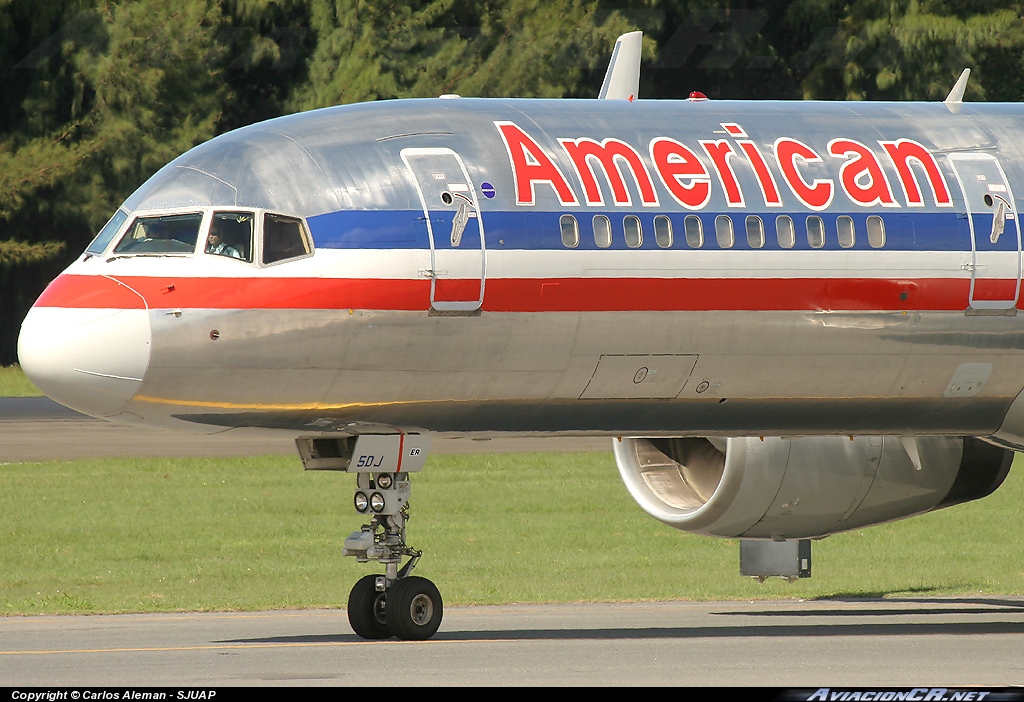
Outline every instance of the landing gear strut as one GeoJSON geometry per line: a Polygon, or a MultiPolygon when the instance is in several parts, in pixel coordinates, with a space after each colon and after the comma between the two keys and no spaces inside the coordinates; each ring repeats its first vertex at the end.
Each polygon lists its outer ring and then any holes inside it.
{"type": "Polygon", "coordinates": [[[385,565],[385,575],[367,575],[356,583],[349,596],[348,615],[351,626],[357,635],[367,639],[386,639],[394,636],[404,640],[426,640],[436,633],[443,617],[443,604],[438,589],[428,580],[410,575],[423,553],[409,547],[406,542],[406,525],[409,518],[410,473],[420,471],[425,466],[430,436],[421,434],[361,434],[357,436],[330,436],[300,437],[295,441],[306,470],[331,470],[355,473],[357,479],[353,502],[356,512],[371,519],[345,540],[343,555],[353,556],[360,562],[374,561],[385,565]]]}
{"type": "Polygon", "coordinates": [[[368,575],[358,581],[351,591],[348,606],[349,621],[356,634],[366,639],[383,639],[395,636],[404,640],[425,640],[434,635],[440,625],[443,614],[443,605],[438,588],[427,579],[410,575],[423,553],[406,545],[406,524],[408,520],[410,485],[408,473],[358,473],[353,503],[358,512],[373,515],[371,521],[345,540],[344,555],[356,557],[359,562],[376,561],[385,565],[385,575],[368,575]],[[408,557],[408,561],[400,568],[401,559],[408,557]]]}

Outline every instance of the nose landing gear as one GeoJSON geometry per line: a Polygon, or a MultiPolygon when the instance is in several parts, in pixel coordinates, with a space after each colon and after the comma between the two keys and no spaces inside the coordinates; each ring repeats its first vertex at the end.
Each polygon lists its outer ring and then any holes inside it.
{"type": "Polygon", "coordinates": [[[350,593],[348,604],[348,619],[356,634],[365,639],[377,640],[395,637],[405,640],[425,640],[434,635],[440,626],[443,614],[443,603],[437,587],[427,579],[410,575],[423,553],[409,547],[406,542],[406,524],[409,518],[410,473],[423,470],[429,446],[429,437],[421,434],[365,434],[357,436],[331,437],[300,437],[295,441],[306,470],[332,470],[356,473],[357,482],[352,502],[358,513],[371,517],[369,522],[345,539],[343,555],[355,557],[359,562],[377,561],[385,566],[385,575],[368,575],[357,581],[350,593]]]}
{"type": "Polygon", "coordinates": [[[408,547],[405,540],[410,484],[408,474],[384,474],[358,473],[354,502],[359,512],[375,511],[370,522],[345,540],[344,555],[356,557],[359,562],[376,561],[385,565],[386,575],[369,575],[357,581],[350,594],[348,606],[349,621],[356,634],[367,639],[385,639],[393,636],[405,640],[425,640],[434,635],[440,625],[443,614],[443,604],[438,588],[427,579],[409,575],[423,553],[408,547]],[[403,557],[410,558],[402,568],[398,567],[403,557]]]}

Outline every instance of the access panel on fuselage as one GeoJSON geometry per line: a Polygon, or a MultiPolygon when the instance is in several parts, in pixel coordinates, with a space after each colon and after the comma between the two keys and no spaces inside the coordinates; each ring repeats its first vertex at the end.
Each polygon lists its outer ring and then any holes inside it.
{"type": "Polygon", "coordinates": [[[449,311],[473,311],[479,309],[483,299],[484,283],[484,253],[485,243],[483,225],[479,210],[476,190],[460,157],[454,151],[444,148],[409,148],[401,151],[402,158],[414,176],[425,215],[425,222],[431,247],[431,304],[434,309],[449,311]]]}
{"type": "Polygon", "coordinates": [[[972,242],[972,278],[970,296],[970,307],[980,310],[1010,310],[1015,308],[1020,288],[1021,266],[1021,238],[1012,190],[998,161],[991,154],[975,153],[954,153],[948,156],[964,194],[972,242]]]}

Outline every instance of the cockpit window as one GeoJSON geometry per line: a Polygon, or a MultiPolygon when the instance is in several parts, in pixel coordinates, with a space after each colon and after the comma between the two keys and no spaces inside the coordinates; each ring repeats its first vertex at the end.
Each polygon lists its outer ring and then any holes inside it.
{"type": "Polygon", "coordinates": [[[99,255],[105,251],[110,242],[129,215],[124,211],[119,209],[111,218],[101,230],[85,251],[90,254],[99,255]]]}
{"type": "Polygon", "coordinates": [[[203,215],[199,213],[138,217],[130,226],[125,235],[114,249],[114,254],[157,254],[190,253],[194,252],[203,215]]]}
{"type": "Polygon", "coordinates": [[[255,216],[250,212],[217,212],[213,215],[205,249],[206,253],[228,257],[248,262],[252,261],[254,226],[255,216]]]}
{"type": "Polygon", "coordinates": [[[263,236],[263,263],[268,264],[307,255],[311,250],[301,220],[267,213],[264,217],[263,236]]]}

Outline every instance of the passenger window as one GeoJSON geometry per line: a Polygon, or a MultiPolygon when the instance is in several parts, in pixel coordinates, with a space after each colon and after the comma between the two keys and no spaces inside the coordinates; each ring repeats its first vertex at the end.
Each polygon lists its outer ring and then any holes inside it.
{"type": "Polygon", "coordinates": [[[623,218],[624,236],[626,244],[629,248],[639,248],[642,244],[642,231],[640,221],[638,217],[630,215],[623,218]]]}
{"type": "Polygon", "coordinates": [[[885,236],[884,222],[880,216],[869,216],[867,219],[867,232],[869,245],[873,248],[884,248],[886,239],[885,236]]]}
{"type": "Polygon", "coordinates": [[[795,228],[792,218],[785,215],[777,216],[776,223],[776,228],[778,244],[780,248],[789,249],[794,248],[796,239],[795,228]]]}
{"type": "Polygon", "coordinates": [[[695,215],[687,215],[684,220],[684,230],[687,243],[690,248],[701,248],[703,245],[703,232],[701,218],[695,215]]]}
{"type": "Polygon", "coordinates": [[[247,212],[215,212],[212,219],[205,249],[206,253],[227,257],[248,262],[252,261],[252,246],[254,231],[254,214],[247,212]]]}
{"type": "Polygon", "coordinates": [[[96,255],[102,254],[121,226],[128,217],[127,213],[119,209],[111,218],[101,230],[85,251],[88,253],[96,255]]]}
{"type": "Polygon", "coordinates": [[[673,244],[673,238],[672,223],[668,216],[661,215],[654,218],[654,222],[656,243],[661,248],[671,248],[673,244]]]}
{"type": "Polygon", "coordinates": [[[568,248],[576,248],[579,244],[579,231],[577,219],[571,215],[562,215],[560,221],[561,239],[564,246],[568,248]]]}
{"type": "Polygon", "coordinates": [[[745,221],[747,241],[750,248],[759,249],[764,246],[765,240],[763,223],[760,217],[751,215],[747,217],[745,221]]]}
{"type": "Polygon", "coordinates": [[[813,248],[822,248],[825,244],[825,235],[823,222],[821,218],[817,216],[809,216],[806,221],[807,231],[807,238],[809,246],[813,248]]]}
{"type": "Polygon", "coordinates": [[[854,223],[851,217],[847,216],[841,216],[837,218],[837,230],[838,242],[842,248],[852,248],[855,244],[855,230],[854,223]]]}
{"type": "Polygon", "coordinates": [[[716,238],[719,247],[725,249],[734,247],[734,232],[733,223],[730,217],[726,215],[718,215],[715,220],[716,238]]]}
{"type": "Polygon", "coordinates": [[[114,254],[181,254],[194,252],[203,217],[202,213],[190,213],[136,218],[115,248],[114,254]]]}
{"type": "Polygon", "coordinates": [[[263,252],[262,260],[265,265],[310,254],[311,248],[300,220],[273,214],[265,214],[263,225],[263,252]]]}
{"type": "Polygon", "coordinates": [[[610,220],[607,216],[601,215],[596,215],[593,219],[594,239],[596,245],[600,248],[609,248],[612,243],[612,234],[610,220]]]}

